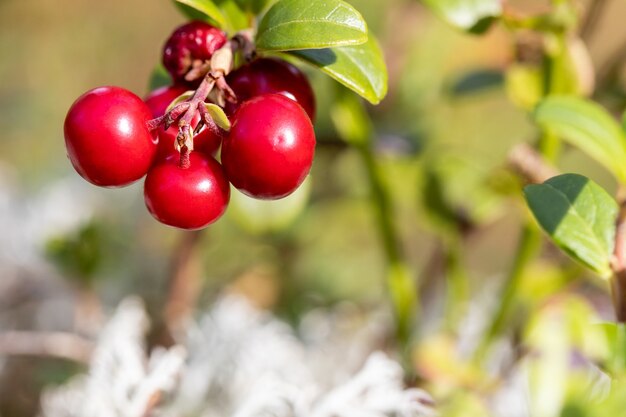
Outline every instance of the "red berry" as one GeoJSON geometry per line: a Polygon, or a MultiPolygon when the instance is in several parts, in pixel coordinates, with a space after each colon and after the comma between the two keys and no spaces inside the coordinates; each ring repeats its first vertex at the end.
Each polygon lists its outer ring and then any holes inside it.
{"type": "Polygon", "coordinates": [[[180,168],[178,155],[172,155],[150,169],[146,178],[144,186],[144,194],[146,206],[150,212],[158,221],[171,226],[190,230],[203,228],[214,222],[224,213],[229,201],[230,193],[229,185],[220,164],[211,157],[197,152],[190,152],[190,166],[186,168],[180,168]]]}
{"type": "Polygon", "coordinates": [[[96,185],[108,187],[117,187],[129,184],[144,176],[152,163],[156,150],[156,138],[149,130],[146,124],[151,118],[151,112],[139,97],[127,90],[117,87],[100,87],[87,92],[77,99],[69,110],[65,120],[64,129],[65,141],[69,158],[77,172],[88,181],[96,185]]]}
{"type": "Polygon", "coordinates": [[[214,52],[223,46],[227,40],[225,33],[207,23],[199,21],[192,21],[177,28],[166,42],[163,51],[163,64],[175,81],[184,82],[185,75],[192,67],[194,61],[205,61],[210,59],[214,52]]]}
{"type": "MultiPolygon", "coordinates": [[[[311,87],[305,75],[295,66],[283,60],[275,58],[260,58],[235,70],[227,76],[227,82],[236,94],[239,104],[251,98],[264,94],[280,93],[298,102],[313,121],[315,116],[315,98],[311,87]]],[[[227,114],[233,114],[239,105],[227,102],[226,108],[227,114]]]]}
{"type": "Polygon", "coordinates": [[[315,137],[311,121],[300,105],[280,94],[271,94],[256,97],[242,104],[234,116],[229,136],[223,141],[221,157],[228,178],[233,185],[249,196],[264,199],[279,199],[292,193],[304,180],[311,168],[315,145],[315,137]]]}
{"type": "MultiPolygon", "coordinates": [[[[187,88],[180,86],[165,86],[152,91],[144,101],[150,109],[154,118],[164,115],[171,102],[187,91],[187,88]]],[[[175,143],[178,132],[178,126],[175,124],[166,129],[159,126],[158,133],[159,141],[155,161],[159,161],[174,153],[178,154],[175,148],[175,143]]],[[[205,128],[194,136],[194,150],[205,153],[207,155],[215,155],[221,143],[221,138],[209,129],[205,128]]],[[[200,116],[198,113],[192,121],[192,128],[195,128],[200,120],[200,116]]]]}

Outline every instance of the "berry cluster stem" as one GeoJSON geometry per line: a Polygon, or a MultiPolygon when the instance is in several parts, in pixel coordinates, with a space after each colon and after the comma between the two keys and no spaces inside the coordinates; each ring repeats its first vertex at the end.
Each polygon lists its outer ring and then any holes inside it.
{"type": "Polygon", "coordinates": [[[180,152],[180,159],[179,166],[184,169],[190,167],[189,155],[193,148],[193,142],[194,132],[192,128],[192,122],[197,113],[202,115],[198,128],[204,125],[217,133],[222,134],[203,105],[216,85],[221,94],[219,101],[225,98],[230,101],[236,101],[236,96],[225,80],[225,76],[231,71],[233,59],[233,53],[239,49],[246,53],[250,53],[250,44],[244,34],[238,34],[213,54],[210,63],[210,68],[193,94],[190,99],[177,104],[163,116],[148,122],[149,129],[153,130],[163,125],[167,128],[176,121],[180,129],[177,138],[177,146],[180,152]]]}

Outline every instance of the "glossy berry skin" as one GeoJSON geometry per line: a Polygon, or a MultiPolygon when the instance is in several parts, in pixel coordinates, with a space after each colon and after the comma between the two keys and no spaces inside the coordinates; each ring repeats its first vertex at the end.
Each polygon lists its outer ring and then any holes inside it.
{"type": "Polygon", "coordinates": [[[187,73],[192,67],[193,61],[198,60],[202,61],[209,60],[215,51],[222,47],[227,41],[225,33],[207,23],[199,21],[192,21],[177,28],[165,43],[163,51],[163,64],[172,77],[175,81],[184,82],[184,78],[187,73]]]}
{"type": "MultiPolygon", "coordinates": [[[[146,97],[145,102],[151,111],[154,119],[163,115],[172,101],[188,90],[185,86],[164,86],[153,91],[146,97]]],[[[178,152],[175,148],[175,143],[178,132],[178,126],[174,124],[167,129],[163,127],[159,127],[157,131],[159,140],[155,162],[161,161],[170,155],[178,152]]],[[[205,128],[194,136],[194,150],[204,153],[212,156],[216,154],[221,143],[221,138],[209,129],[205,128]]],[[[200,120],[200,116],[198,113],[192,121],[192,127],[195,128],[200,120]]]]}
{"type": "Polygon", "coordinates": [[[260,95],[276,93],[284,95],[298,102],[313,121],[315,117],[315,98],[310,84],[306,76],[295,66],[281,59],[275,58],[260,58],[231,72],[227,77],[227,82],[236,94],[238,100],[238,104],[226,103],[226,113],[233,114],[239,105],[249,99],[260,95]]]}
{"type": "Polygon", "coordinates": [[[302,183],[309,172],[312,164],[315,146],[315,137],[311,121],[301,106],[294,101],[280,94],[271,94],[256,97],[242,104],[234,116],[229,136],[223,142],[221,156],[223,165],[229,180],[234,186],[249,196],[261,199],[278,199],[289,195],[302,183]]]}
{"type": "Polygon", "coordinates": [[[156,150],[157,141],[155,135],[149,131],[146,124],[152,117],[151,112],[141,99],[131,92],[119,87],[101,87],[86,92],[75,101],[69,110],[65,120],[64,133],[68,156],[77,172],[88,181],[96,185],[107,187],[118,187],[130,184],[144,176],[152,163],[156,150]]]}
{"type": "Polygon", "coordinates": [[[179,166],[179,155],[172,155],[156,165],[149,171],[144,184],[144,196],[146,205],[150,213],[160,222],[178,228],[192,230],[204,228],[218,219],[225,212],[230,196],[230,188],[221,165],[213,158],[197,152],[190,152],[190,166],[184,169],[179,166]]]}

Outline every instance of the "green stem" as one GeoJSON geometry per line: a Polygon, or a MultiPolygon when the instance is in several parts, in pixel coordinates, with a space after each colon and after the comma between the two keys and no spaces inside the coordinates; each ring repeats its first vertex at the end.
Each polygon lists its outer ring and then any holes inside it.
{"type": "Polygon", "coordinates": [[[552,132],[550,130],[546,129],[538,142],[537,147],[540,153],[546,161],[551,162],[555,162],[559,155],[562,147],[562,142],[559,137],[552,132]]]}
{"type": "Polygon", "coordinates": [[[613,376],[621,377],[626,369],[626,323],[617,323],[617,330],[615,352],[614,356],[613,371],[613,376]]]}
{"type": "Polygon", "coordinates": [[[469,298],[469,282],[466,272],[463,267],[462,258],[462,251],[460,239],[458,237],[446,245],[445,262],[445,270],[447,286],[446,325],[448,329],[452,331],[458,328],[460,322],[466,311],[467,305],[469,298]]]}
{"type": "MultiPolygon", "coordinates": [[[[521,278],[526,267],[538,252],[541,242],[541,235],[539,229],[527,222],[523,227],[517,250],[502,294],[500,298],[500,303],[486,332],[474,355],[474,360],[481,363],[486,355],[493,340],[502,332],[514,306],[514,298],[520,283],[521,278]]],[[[555,93],[560,75],[561,68],[555,58],[548,53],[544,57],[542,70],[543,76],[543,97],[555,93]]],[[[536,146],[541,155],[548,161],[554,163],[558,159],[561,149],[561,141],[559,137],[549,130],[545,128],[536,146]]],[[[564,42],[562,36],[559,41],[564,42]]]]}
{"type": "Polygon", "coordinates": [[[388,264],[387,279],[388,288],[390,293],[396,319],[396,331],[398,339],[403,347],[407,348],[411,335],[411,331],[418,308],[418,300],[417,287],[414,282],[410,269],[404,260],[402,255],[398,236],[392,221],[394,215],[390,196],[384,184],[384,180],[372,150],[371,140],[367,140],[365,143],[361,143],[357,146],[366,170],[371,194],[371,200],[375,210],[377,227],[380,234],[388,264]]]}
{"type": "Polygon", "coordinates": [[[541,235],[537,228],[527,223],[523,228],[513,262],[500,299],[500,303],[497,309],[493,314],[493,318],[485,333],[481,342],[475,353],[474,360],[480,364],[484,359],[492,342],[502,333],[514,307],[515,295],[519,287],[525,268],[538,252],[541,242],[541,235]]]}
{"type": "Polygon", "coordinates": [[[373,149],[374,130],[370,116],[366,112],[362,102],[351,93],[341,87],[338,92],[331,115],[335,127],[341,139],[353,146],[358,151],[365,168],[370,190],[372,206],[375,212],[376,223],[387,261],[387,284],[393,306],[396,323],[397,340],[400,342],[405,359],[409,353],[409,345],[412,334],[413,325],[419,310],[419,300],[417,286],[410,269],[403,256],[399,237],[393,222],[395,215],[392,205],[392,199],[385,183],[385,179],[376,159],[373,149]]]}

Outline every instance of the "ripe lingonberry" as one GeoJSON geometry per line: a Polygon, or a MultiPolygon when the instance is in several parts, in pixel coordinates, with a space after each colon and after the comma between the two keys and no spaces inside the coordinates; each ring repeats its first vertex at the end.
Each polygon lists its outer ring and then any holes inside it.
{"type": "Polygon", "coordinates": [[[207,23],[199,21],[192,21],[177,28],[165,43],[163,51],[163,64],[170,74],[175,82],[185,82],[185,76],[193,67],[194,63],[201,63],[210,59],[214,52],[223,46],[227,40],[225,33],[207,23]]]}
{"type": "Polygon", "coordinates": [[[145,180],[144,189],[145,203],[150,213],[159,221],[165,224],[179,228],[193,230],[205,227],[217,220],[224,212],[228,204],[230,196],[230,188],[221,165],[212,157],[196,152],[190,152],[190,166],[186,168],[180,168],[178,155],[172,155],[151,168],[145,180]]]}
{"type": "Polygon", "coordinates": [[[275,58],[260,58],[235,70],[227,76],[227,82],[237,96],[238,104],[226,103],[226,112],[233,115],[238,105],[251,98],[264,94],[278,93],[286,96],[299,103],[313,121],[315,116],[315,98],[311,87],[305,75],[295,66],[281,59],[275,58]]]}
{"type": "Polygon", "coordinates": [[[148,128],[146,124],[151,118],[151,112],[142,100],[130,91],[117,87],[101,87],[86,92],[75,101],[69,110],[65,120],[64,133],[68,156],[77,172],[88,181],[96,185],[108,187],[117,187],[129,184],[143,177],[152,163],[156,150],[156,137],[148,128]]]}
{"type": "MultiPolygon", "coordinates": [[[[170,103],[188,90],[182,86],[167,86],[156,89],[146,97],[145,102],[150,109],[154,118],[160,117],[164,115],[170,103]]],[[[175,148],[175,144],[178,133],[178,125],[175,123],[166,130],[162,125],[158,129],[158,135],[159,141],[157,151],[157,155],[155,161],[159,161],[176,152],[175,148]]],[[[205,127],[198,134],[194,136],[194,150],[210,155],[214,155],[217,151],[221,143],[221,138],[210,129],[205,127]]],[[[198,113],[192,121],[191,126],[194,130],[200,120],[200,116],[198,113]]]]}
{"type": "Polygon", "coordinates": [[[242,104],[233,117],[233,123],[228,137],[224,139],[221,156],[223,165],[229,180],[234,186],[249,196],[264,199],[277,199],[289,195],[301,184],[310,170],[314,154],[315,136],[309,117],[298,103],[280,94],[270,94],[256,97],[242,104]]]}

